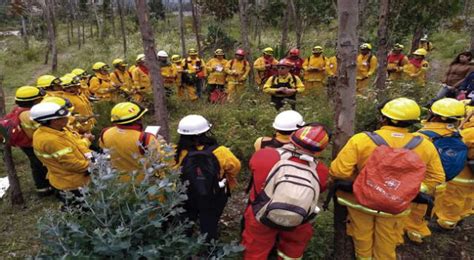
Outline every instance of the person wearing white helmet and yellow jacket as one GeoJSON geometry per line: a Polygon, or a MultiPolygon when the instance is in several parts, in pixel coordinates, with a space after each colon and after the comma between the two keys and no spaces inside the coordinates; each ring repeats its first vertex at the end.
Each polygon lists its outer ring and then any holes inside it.
{"type": "Polygon", "coordinates": [[[128,64],[122,59],[117,58],[112,61],[112,65],[114,66],[114,70],[110,73],[110,78],[113,85],[118,88],[126,94],[124,95],[130,95],[133,91],[133,86],[132,73],[127,69],[128,64]]]}
{"type": "Polygon", "coordinates": [[[114,94],[116,90],[112,84],[108,70],[109,70],[109,66],[102,62],[96,62],[92,67],[95,74],[90,78],[89,85],[89,90],[94,96],[100,100],[106,101],[110,101],[114,98],[114,94]]]}
{"type": "Polygon", "coordinates": [[[160,64],[160,69],[165,91],[166,96],[169,97],[173,94],[175,87],[176,80],[177,76],[177,73],[176,66],[170,62],[168,53],[166,51],[160,50],[157,54],[158,60],[160,64]]]}
{"type": "Polygon", "coordinates": [[[429,68],[429,63],[425,59],[427,52],[425,49],[418,49],[413,53],[413,57],[409,59],[409,62],[403,66],[404,78],[407,80],[412,81],[420,86],[424,87],[426,84],[426,73],[429,68]]]}
{"type": "Polygon", "coordinates": [[[376,56],[372,54],[372,45],[368,43],[363,43],[360,47],[360,52],[357,57],[357,72],[356,76],[357,82],[356,86],[357,88],[357,94],[364,94],[364,93],[368,87],[369,82],[371,77],[376,71],[378,63],[376,56]]]}
{"type": "Polygon", "coordinates": [[[323,48],[320,46],[315,46],[312,51],[312,55],[305,60],[303,64],[304,76],[305,94],[316,92],[321,93],[324,86],[324,83],[326,79],[326,58],[323,54],[323,48]]]}
{"type": "Polygon", "coordinates": [[[278,61],[277,59],[275,59],[273,55],[274,51],[271,47],[268,47],[263,50],[263,55],[256,60],[255,59],[254,65],[254,69],[257,71],[255,79],[257,85],[258,85],[260,90],[262,90],[265,83],[268,78],[277,74],[276,63],[277,65],[278,61]]]}

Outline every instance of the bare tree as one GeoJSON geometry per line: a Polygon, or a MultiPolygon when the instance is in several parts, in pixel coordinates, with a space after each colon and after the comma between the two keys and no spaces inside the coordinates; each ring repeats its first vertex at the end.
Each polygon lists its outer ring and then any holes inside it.
{"type": "Polygon", "coordinates": [[[286,0],[286,5],[287,3],[286,9],[283,20],[282,21],[282,32],[280,46],[280,51],[282,52],[286,52],[287,50],[288,39],[289,21],[289,17],[291,13],[291,0],[286,0]]]}
{"type": "Polygon", "coordinates": [[[249,76],[250,84],[253,84],[254,80],[253,69],[253,63],[250,43],[249,38],[249,22],[248,13],[249,5],[248,0],[239,0],[239,13],[240,25],[241,39],[243,46],[243,47],[247,53],[247,55],[246,56],[250,66],[250,74],[249,76]]]}
{"type": "Polygon", "coordinates": [[[192,11],[193,25],[193,29],[195,34],[197,47],[198,49],[199,55],[203,56],[202,55],[201,39],[200,34],[200,27],[201,29],[199,14],[197,6],[196,0],[191,0],[192,11]]]}
{"type": "Polygon", "coordinates": [[[387,62],[387,58],[389,46],[388,45],[388,26],[389,14],[390,0],[380,0],[379,5],[379,22],[377,35],[378,37],[378,41],[377,58],[378,62],[377,75],[375,85],[377,90],[377,94],[378,100],[382,100],[381,99],[385,93],[385,88],[387,76],[387,70],[386,72],[387,62]]]}
{"type": "Polygon", "coordinates": [[[52,71],[56,73],[57,67],[57,56],[56,35],[55,25],[54,10],[54,6],[52,0],[45,0],[45,4],[44,9],[46,16],[48,31],[48,48],[45,61],[45,64],[47,64],[49,53],[50,50],[52,54],[52,71]]]}
{"type": "Polygon", "coordinates": [[[290,0],[291,11],[292,15],[291,15],[294,22],[295,27],[296,45],[297,48],[301,48],[301,43],[303,32],[303,20],[301,17],[301,9],[296,5],[294,0],[290,0]]]}
{"type": "MultiPolygon", "coordinates": [[[[16,171],[12,156],[11,145],[7,142],[3,147],[3,160],[7,173],[10,186],[11,204],[14,205],[19,205],[24,204],[24,199],[22,193],[20,183],[16,171]]],[[[5,97],[5,93],[2,86],[3,76],[0,76],[0,117],[3,117],[6,113],[5,97]]]]}
{"type": "MultiPolygon", "coordinates": [[[[112,33],[115,38],[116,36],[116,31],[115,20],[114,5],[114,1],[112,0],[110,3],[110,17],[112,28],[112,33]]],[[[116,0],[118,1],[120,0],[116,0]]]]}
{"type": "Polygon", "coordinates": [[[29,49],[29,42],[27,30],[26,23],[26,19],[24,15],[21,16],[22,30],[22,37],[24,41],[25,47],[27,49],[29,49]]]}
{"type": "Polygon", "coordinates": [[[184,57],[186,53],[185,38],[185,29],[183,11],[183,5],[182,0],[179,0],[178,4],[179,8],[179,22],[180,32],[181,46],[182,56],[184,57]]]}
{"type": "MultiPolygon", "coordinates": [[[[358,39],[357,33],[358,17],[358,1],[348,0],[337,0],[338,24],[338,44],[337,49],[338,75],[336,85],[334,101],[335,105],[335,135],[333,149],[333,156],[334,158],[354,132],[355,108],[356,72],[356,63],[358,39]]],[[[353,259],[353,251],[351,241],[346,234],[346,228],[347,208],[340,205],[334,199],[334,226],[335,230],[334,239],[334,255],[336,259],[353,259]]]]}
{"type": "Polygon", "coordinates": [[[418,49],[419,44],[421,37],[422,39],[423,33],[423,29],[420,25],[416,27],[414,33],[412,40],[411,46],[411,50],[410,53],[412,53],[417,49],[418,49]]]}
{"type": "MultiPolygon", "coordinates": [[[[95,18],[97,30],[97,34],[99,38],[103,38],[104,33],[103,32],[103,21],[102,23],[98,14],[97,7],[94,1],[91,2],[91,3],[93,11],[95,18]]],[[[91,33],[92,31],[92,26],[91,28],[91,33]]]]}
{"type": "Polygon", "coordinates": [[[148,7],[145,0],[135,0],[136,4],[138,18],[143,44],[146,62],[150,72],[153,91],[155,115],[155,122],[161,126],[160,133],[168,142],[169,140],[169,135],[168,114],[165,97],[163,80],[160,71],[160,65],[157,56],[155,46],[154,34],[149,21],[149,14],[148,7]]]}
{"type": "Polygon", "coordinates": [[[123,46],[124,58],[128,57],[127,56],[127,45],[126,34],[124,16],[123,4],[122,1],[124,0],[117,0],[117,5],[120,21],[120,25],[122,37],[123,46]]]}

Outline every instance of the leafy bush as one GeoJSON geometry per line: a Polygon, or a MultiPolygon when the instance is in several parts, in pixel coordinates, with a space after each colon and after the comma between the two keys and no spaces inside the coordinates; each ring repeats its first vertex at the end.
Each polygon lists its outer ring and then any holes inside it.
{"type": "Polygon", "coordinates": [[[39,257],[63,258],[68,257],[86,258],[90,257],[101,258],[125,258],[140,259],[144,258],[169,259],[183,259],[196,255],[211,254],[213,258],[219,259],[241,250],[240,246],[233,244],[219,244],[215,241],[206,245],[204,236],[187,237],[185,233],[194,224],[186,220],[179,220],[179,214],[183,212],[181,205],[187,198],[185,194],[185,187],[179,180],[179,171],[172,167],[174,152],[173,146],[162,143],[160,152],[148,152],[145,159],[141,161],[146,176],[143,182],[134,181],[136,172],[130,173],[133,181],[124,183],[118,181],[118,172],[112,169],[106,155],[97,155],[96,163],[90,168],[91,176],[91,183],[82,190],[84,194],[81,208],[67,207],[62,211],[47,211],[39,221],[40,238],[42,246],[39,257]]]}
{"type": "Polygon", "coordinates": [[[205,49],[210,49],[215,50],[213,49],[219,48],[223,49],[227,51],[235,49],[234,48],[234,46],[237,41],[227,34],[220,26],[216,25],[209,25],[208,28],[208,32],[206,36],[204,44],[205,44],[204,50],[205,49]]]}

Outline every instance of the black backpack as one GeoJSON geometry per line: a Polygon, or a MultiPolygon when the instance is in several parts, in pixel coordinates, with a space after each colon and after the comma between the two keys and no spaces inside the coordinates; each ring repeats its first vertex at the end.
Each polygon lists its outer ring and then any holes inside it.
{"type": "Polygon", "coordinates": [[[203,198],[212,198],[222,193],[225,190],[219,187],[220,176],[220,166],[216,156],[211,152],[218,147],[218,144],[213,146],[206,147],[202,150],[189,150],[188,153],[184,159],[182,165],[182,181],[189,181],[189,184],[187,192],[191,199],[203,198]]]}

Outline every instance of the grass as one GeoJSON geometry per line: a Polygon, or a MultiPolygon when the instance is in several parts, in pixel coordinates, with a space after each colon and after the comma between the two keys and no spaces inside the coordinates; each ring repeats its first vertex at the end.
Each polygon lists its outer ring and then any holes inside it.
{"type": "MultiPolygon", "coordinates": [[[[213,132],[219,141],[230,148],[243,162],[244,167],[253,151],[253,141],[259,136],[272,134],[271,122],[277,113],[269,103],[269,97],[256,91],[253,87],[249,86],[248,90],[235,104],[211,105],[201,100],[195,103],[181,102],[172,97],[168,103],[172,140],[177,141],[176,127],[180,118],[189,113],[202,114],[214,124],[213,132]]],[[[14,157],[26,202],[25,207],[10,207],[8,196],[0,201],[1,223],[0,253],[3,258],[23,258],[34,254],[38,251],[39,245],[36,228],[37,221],[44,210],[56,210],[58,204],[54,198],[38,199],[34,193],[34,187],[25,156],[18,150],[14,148],[14,157]]],[[[7,102],[10,107],[13,103],[13,93],[16,87],[34,83],[37,75],[50,73],[49,66],[43,64],[44,42],[30,40],[31,50],[23,50],[21,39],[13,38],[0,39],[0,45],[3,50],[0,54],[0,70],[4,75],[3,85],[7,91],[7,102]]],[[[61,75],[77,67],[88,69],[97,61],[111,62],[114,58],[124,57],[120,38],[107,37],[104,41],[87,39],[87,43],[79,50],[76,44],[68,46],[64,33],[64,29],[61,25],[58,29],[60,37],[58,42],[59,54],[59,66],[57,75],[61,75]]],[[[436,49],[428,58],[434,68],[429,74],[430,82],[425,90],[417,90],[420,103],[426,102],[429,96],[437,90],[439,80],[446,70],[447,65],[455,54],[467,46],[468,42],[467,35],[460,32],[444,30],[430,35],[436,49]]],[[[309,259],[327,259],[332,249],[332,212],[328,211],[321,214],[315,224],[315,234],[305,255],[309,259]]],[[[227,240],[234,240],[240,238],[238,224],[246,198],[244,191],[249,174],[245,166],[239,177],[240,183],[238,191],[228,204],[224,219],[227,225],[223,224],[223,237],[227,240]]],[[[332,109],[325,94],[317,96],[309,96],[298,98],[297,108],[303,114],[306,121],[319,121],[332,126],[332,109]]],[[[456,236],[435,234],[425,249],[433,252],[424,256],[415,254],[416,248],[410,245],[402,247],[404,252],[409,252],[408,256],[430,259],[448,253],[450,243],[454,242],[468,247],[467,254],[473,256],[472,245],[456,236]]],[[[177,28],[170,28],[169,23],[174,23],[175,17],[171,17],[169,21],[159,21],[154,23],[157,48],[167,50],[170,54],[181,53],[177,28]]],[[[313,45],[324,45],[329,55],[336,35],[335,25],[322,28],[309,28],[305,33],[302,52],[304,56],[308,55],[313,45]]],[[[368,130],[376,127],[376,102],[372,99],[358,99],[356,131],[368,130]]],[[[126,25],[130,32],[127,36],[129,52],[127,56],[128,64],[133,64],[135,55],[142,52],[141,39],[136,25],[129,20],[126,25]]],[[[257,46],[252,35],[252,49],[254,56],[259,56],[259,49],[268,46],[277,47],[280,37],[280,31],[274,28],[264,29],[261,46],[257,46]]],[[[412,96],[412,86],[401,84],[390,85],[389,96],[412,96]]],[[[219,24],[232,39],[240,39],[236,19],[219,24]]],[[[108,106],[101,107],[101,117],[98,128],[108,125],[108,106]]],[[[194,47],[194,37],[191,30],[188,16],[186,44],[187,48],[194,47]]],[[[207,19],[203,19],[203,35],[207,33],[207,26],[217,22],[207,19]]],[[[330,150],[323,153],[323,161],[330,163],[330,150]]],[[[3,165],[0,161],[0,176],[5,176],[3,165]]],[[[209,50],[204,57],[210,57],[213,50],[209,50]]],[[[289,46],[295,45],[290,41],[289,46]]]]}

